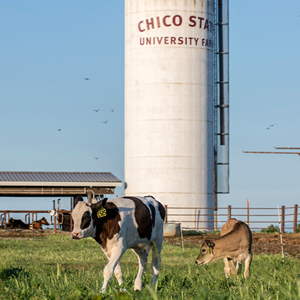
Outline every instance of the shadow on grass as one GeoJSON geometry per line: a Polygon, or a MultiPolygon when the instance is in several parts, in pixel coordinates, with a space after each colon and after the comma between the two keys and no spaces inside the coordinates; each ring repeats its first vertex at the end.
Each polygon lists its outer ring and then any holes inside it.
{"type": "Polygon", "coordinates": [[[10,278],[11,277],[18,277],[22,272],[24,275],[24,272],[22,268],[9,268],[7,269],[3,269],[0,273],[0,279],[2,280],[6,280],[10,278]]]}

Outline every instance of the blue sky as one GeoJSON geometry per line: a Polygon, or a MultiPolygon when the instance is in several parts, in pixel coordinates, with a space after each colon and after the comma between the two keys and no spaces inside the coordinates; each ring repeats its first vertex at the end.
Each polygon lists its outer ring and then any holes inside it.
{"type": "MultiPolygon", "coordinates": [[[[121,0],[110,1],[88,0],[43,1],[31,0],[2,0],[0,8],[0,38],[1,42],[0,71],[1,86],[0,91],[0,170],[7,171],[109,171],[124,180],[124,4],[121,0]]],[[[299,203],[300,194],[299,171],[300,157],[296,155],[275,155],[243,154],[242,150],[274,151],[274,146],[300,147],[299,134],[300,90],[299,77],[300,61],[299,57],[300,41],[300,1],[290,0],[286,3],[278,0],[248,1],[230,0],[230,195],[219,195],[219,206],[245,206],[248,197],[252,207],[276,207],[280,205],[292,206],[299,203]],[[277,124],[270,130],[265,129],[271,124],[277,124]]],[[[48,209],[52,207],[52,197],[41,200],[0,198],[0,209],[30,209],[48,209]]],[[[115,189],[117,194],[123,195],[123,187],[115,189]]],[[[68,209],[69,199],[64,199],[63,205],[68,209]]]]}

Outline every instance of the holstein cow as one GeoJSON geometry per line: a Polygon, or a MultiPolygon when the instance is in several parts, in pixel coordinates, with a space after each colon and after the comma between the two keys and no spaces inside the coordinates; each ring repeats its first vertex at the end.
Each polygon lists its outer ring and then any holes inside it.
{"type": "Polygon", "coordinates": [[[165,216],[165,211],[163,205],[150,195],[145,197],[130,197],[116,198],[108,202],[106,198],[94,204],[90,204],[83,201],[78,201],[72,213],[72,217],[74,222],[74,229],[71,234],[72,239],[79,239],[89,237],[93,237],[100,245],[103,251],[109,260],[103,271],[104,281],[101,292],[105,292],[110,279],[114,273],[118,281],[119,285],[123,284],[122,272],[120,264],[120,259],[125,252],[129,247],[138,256],[139,262],[139,270],[134,285],[134,290],[141,290],[143,273],[147,262],[147,258],[151,247],[152,251],[152,271],[153,277],[152,284],[155,285],[159,274],[161,260],[160,255],[162,247],[163,237],[163,224],[165,216]]]}
{"type": "Polygon", "coordinates": [[[232,218],[225,223],[221,229],[221,237],[218,239],[209,240],[205,240],[201,241],[200,246],[200,253],[195,262],[196,264],[201,265],[209,263],[218,259],[223,258],[225,265],[224,271],[227,278],[231,271],[234,276],[240,268],[242,263],[245,262],[245,266],[244,277],[246,278],[250,276],[250,268],[252,257],[251,251],[252,241],[252,234],[247,224],[241,221],[232,218]],[[237,262],[235,270],[233,261],[237,262]]]}
{"type": "Polygon", "coordinates": [[[16,219],[10,218],[8,223],[5,225],[8,226],[12,229],[17,228],[29,229],[29,225],[24,223],[22,220],[18,219],[16,219]]]}

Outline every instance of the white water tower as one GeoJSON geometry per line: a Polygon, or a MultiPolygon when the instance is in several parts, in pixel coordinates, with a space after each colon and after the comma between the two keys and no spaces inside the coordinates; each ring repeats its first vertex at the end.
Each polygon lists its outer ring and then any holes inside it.
{"type": "MultiPolygon", "coordinates": [[[[165,205],[187,207],[214,207],[214,200],[214,72],[213,64],[214,58],[214,0],[125,0],[125,184],[126,182],[125,195],[141,196],[152,195],[165,205]]],[[[214,218],[201,215],[208,212],[203,210],[200,216],[202,221],[210,221],[214,218]]]]}

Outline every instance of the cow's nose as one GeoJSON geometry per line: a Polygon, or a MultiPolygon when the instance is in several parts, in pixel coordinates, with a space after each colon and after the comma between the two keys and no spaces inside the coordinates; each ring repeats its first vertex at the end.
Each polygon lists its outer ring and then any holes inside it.
{"type": "Polygon", "coordinates": [[[74,239],[79,239],[80,237],[78,232],[72,232],[71,234],[71,238],[74,239]]]}
{"type": "Polygon", "coordinates": [[[195,263],[198,264],[197,260],[196,259],[195,263]]]}

